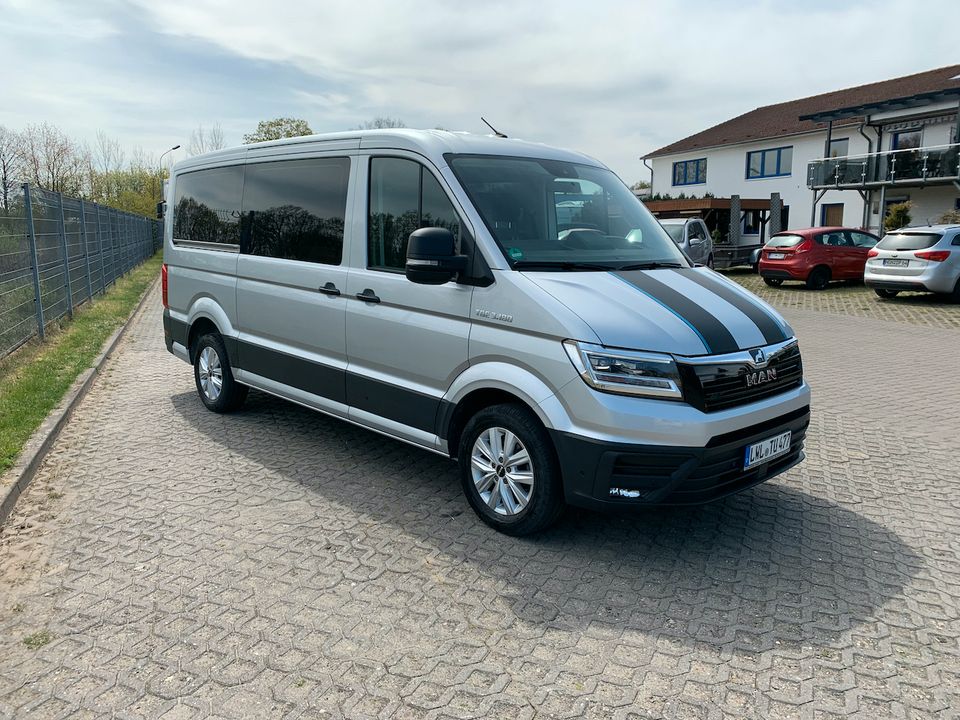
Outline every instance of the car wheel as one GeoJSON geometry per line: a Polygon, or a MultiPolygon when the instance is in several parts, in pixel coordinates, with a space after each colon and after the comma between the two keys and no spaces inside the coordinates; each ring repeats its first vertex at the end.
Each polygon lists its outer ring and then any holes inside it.
{"type": "Polygon", "coordinates": [[[198,393],[203,404],[212,412],[223,413],[238,409],[242,405],[248,394],[248,388],[236,382],[233,377],[227,353],[221,336],[217,333],[209,333],[198,338],[193,352],[195,381],[198,393]]]}
{"type": "Polygon", "coordinates": [[[960,304],[960,278],[958,278],[957,282],[951,295],[953,302],[960,304]]]}
{"type": "Polygon", "coordinates": [[[822,290],[826,288],[830,282],[831,274],[829,269],[821,266],[813,269],[806,280],[806,285],[809,289],[816,290],[822,290]]]}
{"type": "Polygon", "coordinates": [[[549,436],[539,419],[526,407],[514,404],[503,404],[486,408],[477,413],[466,425],[458,448],[458,460],[462,486],[469,503],[482,520],[493,528],[510,535],[526,535],[546,528],[560,516],[564,507],[560,468],[549,436]]]}
{"type": "Polygon", "coordinates": [[[894,298],[898,295],[900,291],[896,290],[877,288],[874,289],[875,294],[881,298],[890,299],[894,298]]]}
{"type": "Polygon", "coordinates": [[[769,286],[774,287],[778,287],[783,284],[784,280],[780,278],[763,277],[765,283],[769,286]]]}

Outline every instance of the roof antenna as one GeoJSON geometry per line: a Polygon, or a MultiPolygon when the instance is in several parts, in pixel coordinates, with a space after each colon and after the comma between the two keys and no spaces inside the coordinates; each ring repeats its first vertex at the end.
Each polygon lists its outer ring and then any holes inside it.
{"type": "Polygon", "coordinates": [[[495,136],[502,138],[507,138],[508,136],[502,133],[492,126],[486,119],[481,116],[481,120],[492,130],[495,136]]]}

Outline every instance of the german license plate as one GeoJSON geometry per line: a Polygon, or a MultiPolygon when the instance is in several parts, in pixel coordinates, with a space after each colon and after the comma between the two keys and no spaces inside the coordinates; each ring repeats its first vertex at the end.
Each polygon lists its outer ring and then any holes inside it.
{"type": "Polygon", "coordinates": [[[755,467],[785,454],[791,449],[791,430],[773,437],[747,446],[744,453],[744,470],[755,467]]]}
{"type": "Polygon", "coordinates": [[[782,259],[786,256],[785,255],[784,253],[772,253],[772,252],[768,254],[768,258],[772,260],[777,260],[782,259]]]}
{"type": "Polygon", "coordinates": [[[901,259],[887,258],[883,260],[883,266],[904,267],[909,265],[909,259],[901,259]]]}

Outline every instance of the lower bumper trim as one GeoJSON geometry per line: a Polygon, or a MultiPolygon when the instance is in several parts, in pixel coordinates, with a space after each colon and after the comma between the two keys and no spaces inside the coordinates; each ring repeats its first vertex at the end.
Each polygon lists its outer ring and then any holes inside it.
{"type": "Polygon", "coordinates": [[[694,505],[713,501],[763,482],[789,469],[803,460],[803,445],[809,421],[809,406],[763,424],[742,431],[718,436],[702,448],[607,443],[563,433],[553,433],[563,473],[565,495],[568,503],[596,509],[623,508],[656,505],[694,505]],[[791,430],[791,445],[787,453],[755,468],[743,470],[744,449],[749,445],[787,431],[791,430]]]}

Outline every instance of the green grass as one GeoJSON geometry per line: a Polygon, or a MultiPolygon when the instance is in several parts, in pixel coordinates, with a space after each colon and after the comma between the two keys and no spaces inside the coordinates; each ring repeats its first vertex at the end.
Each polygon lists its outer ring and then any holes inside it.
{"type": "Polygon", "coordinates": [[[103,295],[75,310],[73,320],[48,329],[46,342],[31,342],[0,362],[0,474],[12,465],[25,443],[51,410],[56,407],[75,379],[89,367],[107,339],[128,318],[142,294],[159,273],[161,258],[159,253],[121,278],[103,295]]]}
{"type": "Polygon", "coordinates": [[[36,650],[44,646],[50,642],[55,638],[54,634],[47,630],[42,630],[27,636],[23,640],[23,642],[28,648],[36,650]]]}

